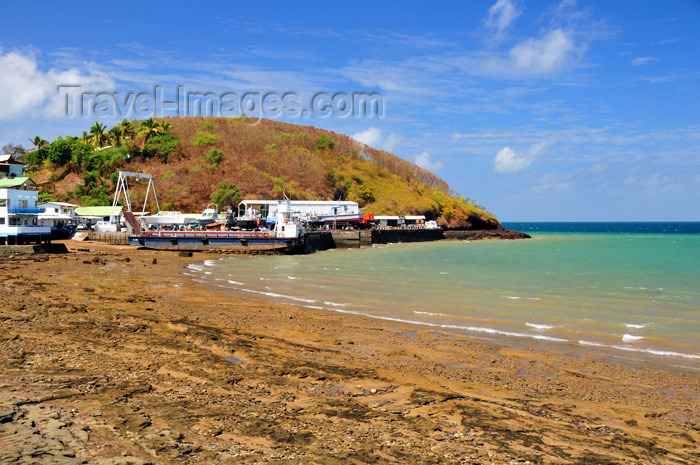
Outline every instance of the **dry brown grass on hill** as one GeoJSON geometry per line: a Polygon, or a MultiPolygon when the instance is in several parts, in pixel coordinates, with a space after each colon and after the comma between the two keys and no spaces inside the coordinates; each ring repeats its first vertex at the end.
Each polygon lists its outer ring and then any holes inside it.
{"type": "MultiPolygon", "coordinates": [[[[371,148],[346,136],[317,128],[267,120],[256,121],[233,118],[181,117],[164,119],[173,126],[169,133],[180,141],[180,146],[166,157],[154,156],[147,158],[138,153],[144,146],[143,137],[129,142],[133,156],[117,168],[153,174],[162,206],[188,211],[199,211],[207,205],[221,182],[236,184],[245,198],[281,198],[282,186],[286,184],[286,192],[293,199],[331,200],[340,198],[356,201],[370,214],[423,214],[446,226],[457,228],[494,228],[499,224],[490,214],[455,197],[445,182],[425,169],[389,153],[371,148]]],[[[80,178],[72,175],[53,181],[48,189],[57,197],[75,201],[77,197],[69,198],[80,178]]],[[[35,174],[39,178],[49,180],[58,170],[44,169],[35,174]]],[[[135,185],[133,192],[136,201],[141,201],[144,191],[135,185]]],[[[102,187],[110,188],[109,173],[102,173],[102,187]]]]}

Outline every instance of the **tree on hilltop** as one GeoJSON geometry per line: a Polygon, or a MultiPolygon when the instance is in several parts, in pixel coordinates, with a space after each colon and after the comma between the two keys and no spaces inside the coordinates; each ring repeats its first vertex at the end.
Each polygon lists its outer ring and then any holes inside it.
{"type": "Polygon", "coordinates": [[[28,139],[32,145],[36,148],[33,150],[39,150],[47,145],[48,145],[48,141],[44,139],[40,136],[35,136],[32,140],[32,138],[28,139]]]}
{"type": "Polygon", "coordinates": [[[160,123],[159,123],[151,117],[146,120],[140,122],[139,127],[138,136],[145,136],[144,142],[146,142],[153,137],[158,135],[162,133],[163,129],[160,123]]]}
{"type": "Polygon", "coordinates": [[[110,134],[107,130],[106,126],[100,122],[96,122],[90,129],[91,141],[94,146],[99,147],[104,147],[110,140],[110,134]]]}

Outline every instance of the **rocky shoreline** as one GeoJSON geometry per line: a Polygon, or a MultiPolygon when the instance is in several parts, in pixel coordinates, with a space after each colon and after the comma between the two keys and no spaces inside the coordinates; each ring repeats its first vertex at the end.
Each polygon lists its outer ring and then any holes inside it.
{"type": "Polygon", "coordinates": [[[534,349],[518,349],[412,326],[243,299],[233,300],[182,275],[187,266],[207,256],[181,257],[174,253],[66,241],[70,254],[5,257],[1,261],[4,297],[0,309],[0,463],[116,464],[305,463],[330,464],[391,463],[547,464],[698,463],[700,434],[700,381],[696,373],[642,365],[630,366],[591,356],[584,358],[534,349]]]}
{"type": "Polygon", "coordinates": [[[444,239],[461,240],[486,240],[501,239],[505,240],[526,239],[531,238],[529,234],[503,228],[496,228],[498,229],[482,230],[446,230],[444,233],[444,239]]]}

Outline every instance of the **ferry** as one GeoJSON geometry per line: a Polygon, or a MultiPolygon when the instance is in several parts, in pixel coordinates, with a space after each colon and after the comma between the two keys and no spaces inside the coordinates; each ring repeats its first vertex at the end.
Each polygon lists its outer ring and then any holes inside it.
{"type": "Polygon", "coordinates": [[[250,229],[243,229],[238,225],[220,224],[216,230],[191,229],[184,227],[174,227],[169,230],[160,229],[154,230],[149,230],[143,227],[131,212],[124,212],[123,214],[132,232],[128,239],[130,244],[142,247],[161,249],[202,250],[214,248],[236,250],[254,250],[290,253],[303,250],[306,237],[306,231],[299,218],[298,212],[292,211],[289,200],[278,200],[276,208],[276,223],[271,229],[263,225],[250,229]]]}

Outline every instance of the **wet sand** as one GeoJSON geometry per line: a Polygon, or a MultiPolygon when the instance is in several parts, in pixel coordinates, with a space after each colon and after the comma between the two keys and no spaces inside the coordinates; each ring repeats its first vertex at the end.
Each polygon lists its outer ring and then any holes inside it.
{"type": "Polygon", "coordinates": [[[193,282],[182,273],[188,264],[212,257],[206,253],[187,258],[172,253],[67,241],[69,255],[1,256],[3,295],[0,316],[0,463],[104,464],[261,463],[335,464],[384,463],[545,464],[700,463],[700,381],[697,374],[643,364],[627,365],[592,356],[582,357],[504,346],[418,327],[243,299],[237,300],[193,282]]]}

